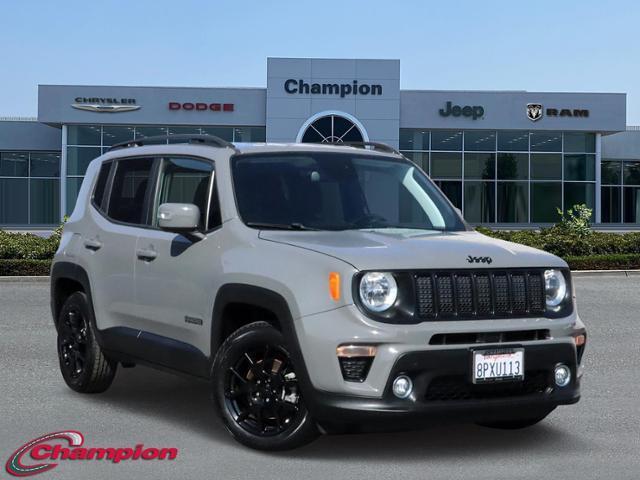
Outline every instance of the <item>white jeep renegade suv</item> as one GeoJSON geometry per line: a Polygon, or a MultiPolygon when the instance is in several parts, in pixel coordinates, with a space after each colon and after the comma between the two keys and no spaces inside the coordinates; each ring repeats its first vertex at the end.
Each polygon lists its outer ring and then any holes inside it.
{"type": "Polygon", "coordinates": [[[570,273],[564,261],[542,251],[486,237],[470,229],[453,206],[418,167],[389,147],[370,143],[356,147],[303,144],[237,146],[209,136],[181,137],[143,139],[117,145],[90,164],[52,267],[51,303],[57,334],[61,375],[72,390],[87,393],[103,392],[111,385],[118,366],[147,365],[211,380],[215,406],[229,432],[243,444],[260,449],[285,449],[304,444],[320,433],[409,428],[446,416],[500,428],[522,428],[537,423],[559,405],[577,403],[586,333],[576,311],[570,273]]]}

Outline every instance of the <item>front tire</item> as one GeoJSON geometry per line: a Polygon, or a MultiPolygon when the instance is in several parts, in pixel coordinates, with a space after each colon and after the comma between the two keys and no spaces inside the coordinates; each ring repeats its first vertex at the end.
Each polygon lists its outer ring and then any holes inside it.
{"type": "Polygon", "coordinates": [[[217,352],[213,366],[213,399],[225,426],[237,441],[251,448],[271,451],[292,449],[308,443],[316,438],[319,432],[303,401],[295,370],[284,338],[278,330],[266,322],[255,322],[240,328],[229,336],[217,352]]]}
{"type": "Polygon", "coordinates": [[[62,308],[58,319],[57,328],[58,332],[57,347],[61,373],[66,383],[72,390],[82,393],[101,393],[107,390],[111,384],[116,372],[117,364],[106,357],[97,341],[93,325],[93,311],[85,292],[75,292],[65,302],[62,308]]]}

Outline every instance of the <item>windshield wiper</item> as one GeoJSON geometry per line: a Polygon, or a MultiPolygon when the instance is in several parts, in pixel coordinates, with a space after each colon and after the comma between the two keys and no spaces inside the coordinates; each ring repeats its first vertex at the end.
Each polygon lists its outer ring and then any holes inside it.
{"type": "Polygon", "coordinates": [[[295,222],[288,224],[271,223],[259,222],[246,222],[246,226],[263,229],[284,230],[295,230],[316,231],[320,229],[306,226],[301,223],[295,222]]]}

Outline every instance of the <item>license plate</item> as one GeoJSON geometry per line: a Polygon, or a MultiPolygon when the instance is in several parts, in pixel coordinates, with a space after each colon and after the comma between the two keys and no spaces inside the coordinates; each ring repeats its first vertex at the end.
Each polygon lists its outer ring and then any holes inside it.
{"type": "Polygon", "coordinates": [[[474,384],[493,382],[510,381],[520,381],[524,379],[524,348],[513,348],[510,349],[477,350],[473,351],[473,375],[472,379],[474,384]]]}

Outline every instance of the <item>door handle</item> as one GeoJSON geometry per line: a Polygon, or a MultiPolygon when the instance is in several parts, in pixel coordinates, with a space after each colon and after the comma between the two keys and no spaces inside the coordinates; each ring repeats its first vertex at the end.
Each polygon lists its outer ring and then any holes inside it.
{"type": "Polygon", "coordinates": [[[138,259],[146,261],[152,261],[157,257],[157,253],[153,250],[149,249],[139,249],[135,251],[138,258],[138,259]]]}
{"type": "Polygon", "coordinates": [[[85,239],[84,244],[85,248],[89,249],[90,250],[95,251],[99,250],[102,246],[102,242],[96,239],[85,239]]]}

